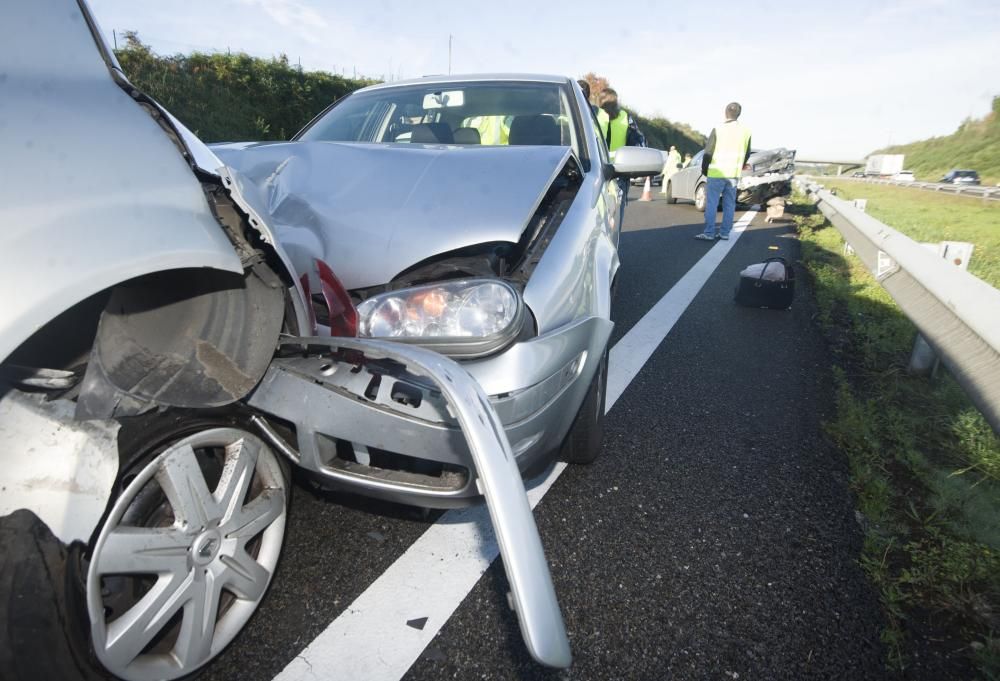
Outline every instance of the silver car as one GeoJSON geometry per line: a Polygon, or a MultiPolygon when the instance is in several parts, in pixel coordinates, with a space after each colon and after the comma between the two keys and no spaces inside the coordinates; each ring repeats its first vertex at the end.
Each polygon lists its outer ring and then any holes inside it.
{"type": "MultiPolygon", "coordinates": [[[[537,661],[560,668],[571,662],[568,641],[539,539],[506,432],[516,437],[542,412],[536,439],[555,442],[552,403],[576,411],[565,395],[581,399],[606,345],[608,293],[618,226],[595,218],[615,211],[604,196],[588,230],[569,216],[600,194],[615,171],[575,122],[569,134],[578,146],[527,149],[522,176],[545,178],[525,229],[524,257],[513,274],[442,277],[423,289],[425,266],[447,273],[471,266],[459,257],[412,263],[405,290],[370,282],[354,287],[365,300],[357,311],[330,262],[350,281],[384,271],[397,247],[387,240],[379,251],[361,231],[336,235],[319,228],[319,217],[363,226],[368,209],[385,223],[460,225],[461,177],[476,181],[471,166],[452,176],[456,191],[414,193],[415,211],[394,214],[342,198],[364,189],[347,187],[308,198],[284,194],[283,180],[303,169],[290,157],[271,183],[258,183],[227,167],[187,129],[126,79],[85,5],[74,0],[37,0],[0,5],[0,143],[8,172],[0,186],[0,293],[5,301],[0,319],[0,631],[0,677],[11,680],[84,678],[171,679],[190,674],[215,658],[245,625],[265,596],[283,546],[291,464],[423,500],[476,489],[489,507],[526,644],[537,661]],[[443,328],[490,332],[387,342],[379,331],[394,320],[377,310],[415,303],[429,315],[440,305],[456,312],[443,328]],[[436,478],[407,451],[410,442],[460,452],[436,478]],[[454,361],[417,344],[448,351],[472,371],[496,362],[485,376],[496,410],[478,382],[454,361]],[[580,249],[574,258],[549,258],[574,243],[580,249]],[[294,212],[303,222],[273,223],[294,212]],[[543,379],[521,387],[520,374],[543,379]]],[[[505,206],[495,201],[482,216],[497,220],[490,238],[502,242],[505,206]]],[[[625,154],[618,171],[647,170],[625,154]]],[[[490,260],[478,249],[467,260],[490,260]]],[[[433,161],[421,175],[434,176],[433,161]]]]}
{"type": "MultiPolygon", "coordinates": [[[[778,149],[752,151],[747,161],[748,168],[743,170],[737,188],[737,203],[743,205],[761,204],[775,196],[788,196],[791,192],[791,180],[794,169],[795,150],[778,149]]],[[[697,153],[688,164],[669,179],[665,192],[667,202],[672,204],[680,200],[692,201],[698,211],[705,211],[707,178],[702,174],[701,168],[704,150],[697,153]]]]}
{"type": "MultiPolygon", "coordinates": [[[[364,88],[336,102],[287,143],[227,144],[212,149],[258,191],[280,243],[302,269],[316,256],[329,264],[358,307],[358,336],[424,346],[454,358],[483,386],[500,418],[522,472],[537,471],[558,456],[575,463],[593,462],[601,447],[611,303],[619,262],[619,179],[659,172],[663,160],[658,150],[624,147],[612,163],[578,85],[566,77],[504,74],[426,78],[364,88]]],[[[435,403],[421,400],[421,411],[398,426],[406,437],[327,441],[299,438],[302,465],[331,487],[422,506],[443,507],[465,504],[478,496],[464,444],[453,430],[454,418],[435,403]]],[[[251,402],[309,433],[296,403],[251,402]]],[[[378,383],[360,387],[377,393],[378,383]]]]}

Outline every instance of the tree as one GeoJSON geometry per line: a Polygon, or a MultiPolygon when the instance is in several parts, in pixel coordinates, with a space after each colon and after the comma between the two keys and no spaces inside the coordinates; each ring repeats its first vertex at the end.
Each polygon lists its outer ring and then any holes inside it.
{"type": "Polygon", "coordinates": [[[610,85],[607,79],[592,72],[589,72],[581,78],[590,85],[590,103],[595,105],[599,104],[598,98],[602,91],[610,87],[610,85]]]}

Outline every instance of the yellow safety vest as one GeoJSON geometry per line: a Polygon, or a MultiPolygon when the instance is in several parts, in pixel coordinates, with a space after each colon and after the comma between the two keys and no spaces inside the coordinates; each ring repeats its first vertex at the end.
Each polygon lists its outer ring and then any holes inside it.
{"type": "Polygon", "coordinates": [[[480,134],[481,145],[507,145],[509,142],[509,135],[510,129],[505,116],[494,115],[492,116],[479,116],[467,119],[463,123],[464,127],[471,127],[477,129],[480,134]]]}
{"type": "Polygon", "coordinates": [[[731,179],[740,177],[751,135],[749,129],[737,121],[728,121],[715,129],[715,147],[708,170],[707,177],[712,178],[726,178],[731,179]]]}
{"type": "Polygon", "coordinates": [[[608,130],[610,117],[604,109],[599,109],[597,115],[601,133],[603,138],[608,145],[609,152],[613,152],[626,145],[628,126],[628,113],[623,109],[621,109],[615,119],[610,121],[610,140],[608,130]]]}

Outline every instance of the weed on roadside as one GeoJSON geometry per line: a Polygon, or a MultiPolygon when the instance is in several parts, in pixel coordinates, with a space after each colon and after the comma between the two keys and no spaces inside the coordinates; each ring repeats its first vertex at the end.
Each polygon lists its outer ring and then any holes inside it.
{"type": "Polygon", "coordinates": [[[953,380],[943,372],[935,381],[910,375],[906,369],[916,330],[859,260],[846,253],[842,238],[803,197],[797,197],[790,211],[798,225],[804,262],[817,300],[817,317],[835,358],[836,417],[824,425],[828,436],[847,457],[865,539],[859,562],[880,596],[887,623],[882,635],[888,669],[910,678],[1000,678],[1000,444],[1000,440],[953,380]]]}

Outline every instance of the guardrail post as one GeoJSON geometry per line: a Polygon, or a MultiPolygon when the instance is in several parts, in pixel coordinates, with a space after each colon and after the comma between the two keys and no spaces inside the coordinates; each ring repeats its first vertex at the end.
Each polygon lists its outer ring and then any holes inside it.
{"type": "MultiPolygon", "coordinates": [[[[934,350],[922,335],[917,333],[908,368],[908,372],[915,375],[927,375],[936,376],[940,362],[934,350]]],[[[929,243],[924,245],[955,266],[967,271],[974,247],[973,243],[945,241],[938,244],[929,243]]]]}
{"type": "Polygon", "coordinates": [[[938,359],[936,353],[926,340],[918,333],[916,336],[908,368],[908,372],[915,375],[925,375],[932,374],[935,370],[938,363],[938,359]]]}

